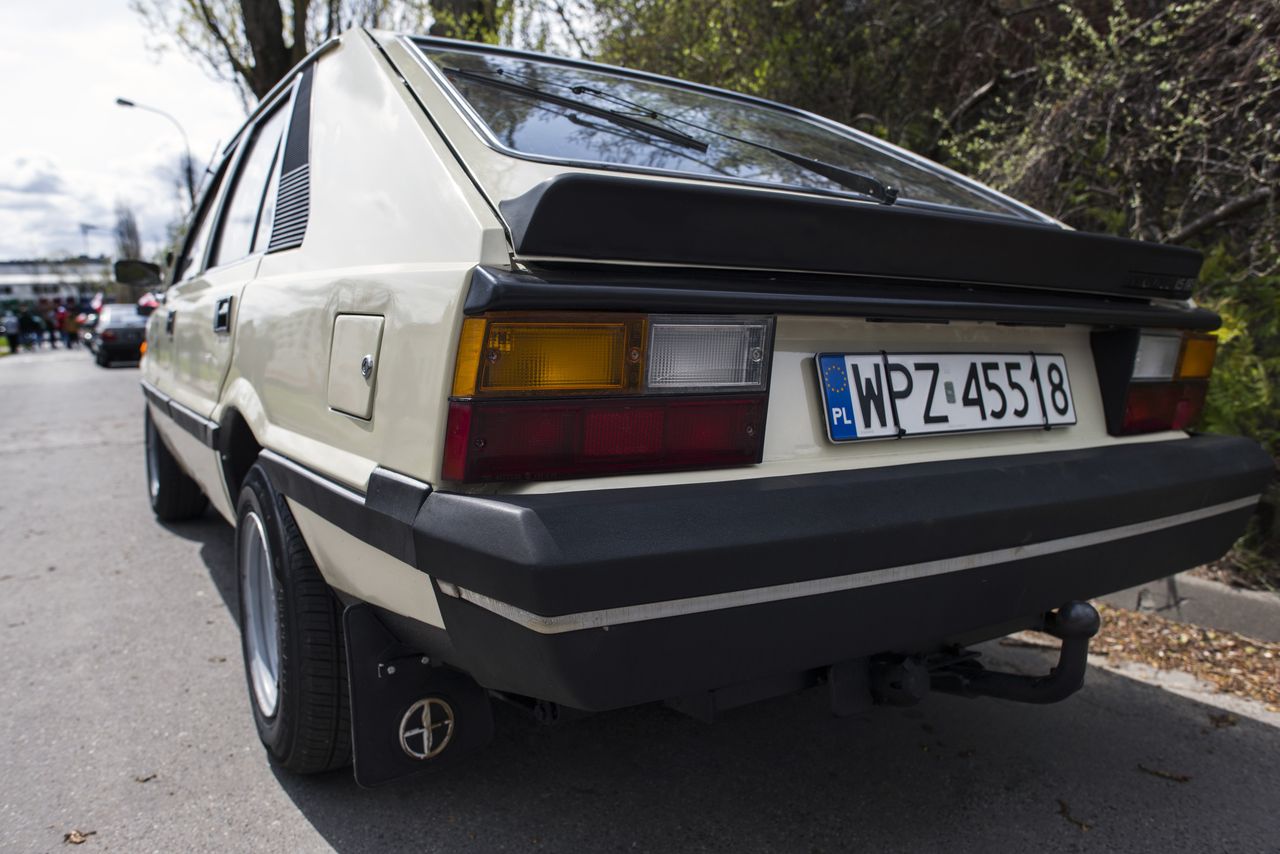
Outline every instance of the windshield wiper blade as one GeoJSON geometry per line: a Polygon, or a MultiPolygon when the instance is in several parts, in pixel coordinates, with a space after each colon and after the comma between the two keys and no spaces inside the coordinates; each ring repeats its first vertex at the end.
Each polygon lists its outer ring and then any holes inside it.
{"type": "Polygon", "coordinates": [[[828,179],[851,191],[868,196],[886,205],[894,204],[899,195],[898,190],[871,176],[843,167],[721,131],[674,116],[668,116],[617,95],[584,85],[572,86],[574,94],[592,94],[638,111],[649,118],[684,124],[709,134],[767,151],[828,179]]]}
{"type": "Polygon", "coordinates": [[[708,144],[689,135],[665,126],[648,122],[627,114],[555,94],[544,90],[505,79],[497,74],[472,71],[451,67],[442,67],[447,74],[505,90],[602,118],[613,123],[624,126],[702,153],[708,150],[708,144]]]}

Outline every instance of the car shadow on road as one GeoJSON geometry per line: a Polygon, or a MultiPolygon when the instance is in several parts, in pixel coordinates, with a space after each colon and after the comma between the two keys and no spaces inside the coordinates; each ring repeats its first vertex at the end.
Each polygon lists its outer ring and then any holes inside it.
{"type": "MultiPolygon", "coordinates": [[[[712,726],[696,722],[657,704],[540,726],[512,707],[496,704],[496,740],[486,749],[453,765],[375,790],[359,789],[348,770],[302,778],[272,767],[281,788],[328,843],[342,853],[405,850],[708,851],[972,850],[981,852],[1071,848],[1269,851],[1280,834],[1274,803],[1280,730],[1132,679],[1094,669],[1084,691],[1064,703],[1043,707],[934,695],[915,708],[878,708],[855,718],[833,719],[821,689],[761,703],[729,713],[712,726]]],[[[229,612],[238,619],[233,532],[211,510],[199,520],[164,527],[200,545],[200,557],[229,612]]],[[[984,650],[1002,665],[1024,672],[1046,672],[1053,662],[1043,651],[987,645],[984,650]]],[[[246,722],[245,743],[255,738],[246,722]]]]}
{"type": "Polygon", "coordinates": [[[158,522],[165,530],[183,539],[200,544],[200,556],[219,595],[239,627],[239,610],[234,551],[235,545],[234,530],[211,508],[207,508],[202,516],[196,519],[180,522],[158,522]]]}
{"type": "MultiPolygon", "coordinates": [[[[1251,720],[1214,718],[1220,710],[1123,677],[1093,670],[1087,692],[1053,708],[936,696],[912,709],[881,708],[855,719],[833,719],[821,689],[744,708],[708,727],[656,704],[542,728],[514,710],[499,706],[495,744],[459,765],[376,790],[360,790],[345,772],[303,779],[276,770],[281,787],[338,852],[465,849],[794,851],[873,850],[1036,850],[1075,847],[1087,840],[1104,848],[1266,850],[1276,839],[1274,758],[1280,754],[1280,730],[1251,720]],[[1214,819],[1197,826],[1192,815],[1212,810],[1214,819]]],[[[1008,651],[1024,670],[1048,669],[1035,652],[1008,651]]]]}

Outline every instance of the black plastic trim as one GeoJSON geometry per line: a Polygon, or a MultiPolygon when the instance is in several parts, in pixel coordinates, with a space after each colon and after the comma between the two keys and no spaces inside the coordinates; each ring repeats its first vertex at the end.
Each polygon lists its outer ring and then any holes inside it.
{"type": "Polygon", "coordinates": [[[309,166],[311,99],[314,71],[314,66],[309,66],[302,73],[299,80],[281,162],[276,205],[271,235],[266,252],[271,253],[300,247],[304,240],[309,218],[309,197],[310,174],[309,166]]]}
{"type": "Polygon", "coordinates": [[[355,537],[405,563],[417,565],[411,521],[431,490],[430,485],[380,467],[371,472],[367,495],[363,494],[322,476],[299,464],[270,450],[263,450],[258,460],[266,469],[273,486],[288,497],[355,537]]]}
{"type": "MultiPolygon", "coordinates": [[[[540,634],[459,598],[437,597],[457,656],[452,662],[488,688],[545,699],[573,708],[605,710],[681,696],[889,652],[928,653],[953,643],[974,643],[1037,625],[1043,612],[1074,598],[1087,598],[1146,582],[1219,556],[1243,530],[1250,510],[1240,510],[1162,531],[1048,556],[872,587],[560,634],[540,634]]],[[[700,569],[725,576],[735,569],[731,561],[706,560],[700,569]]]]}
{"type": "Polygon", "coordinates": [[[218,447],[220,427],[217,423],[206,418],[174,400],[145,381],[141,381],[141,386],[145,397],[175,424],[210,448],[218,447]]]}
{"type": "Polygon", "coordinates": [[[727,274],[723,272],[619,269],[582,270],[536,266],[527,273],[489,266],[475,268],[464,308],[468,315],[507,310],[576,310],[715,313],[777,313],[854,316],[897,321],[922,322],[976,320],[1043,325],[1080,324],[1096,326],[1133,326],[1210,331],[1220,326],[1220,317],[1210,310],[1170,304],[1154,305],[1142,299],[1055,293],[1038,290],[981,287],[946,283],[919,283],[863,277],[829,276],[785,276],[755,273],[727,274]]]}
{"type": "Polygon", "coordinates": [[[480,496],[433,492],[423,504],[415,524],[419,566],[439,579],[537,615],[552,617],[782,585],[986,552],[1145,522],[1260,494],[1274,474],[1274,463],[1253,441],[1231,437],[1198,436],[1185,439],[1047,453],[926,463],[799,476],[745,479],[713,483],[524,495],[480,496]]]}
{"type": "Polygon", "coordinates": [[[1189,298],[1203,258],[1191,249],[1068,230],[1057,226],[1002,218],[966,216],[797,194],[599,174],[565,172],[499,205],[518,256],[567,258],[723,267],[806,270],[897,278],[1042,288],[1065,291],[1189,298]]]}

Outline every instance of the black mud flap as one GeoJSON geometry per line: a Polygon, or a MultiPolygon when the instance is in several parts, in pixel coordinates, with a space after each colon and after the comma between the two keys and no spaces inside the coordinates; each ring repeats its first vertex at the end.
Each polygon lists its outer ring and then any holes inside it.
{"type": "Polygon", "coordinates": [[[421,652],[400,642],[384,625],[369,606],[361,604],[346,608],[343,615],[347,657],[355,779],[362,787],[374,787],[429,769],[450,765],[468,753],[489,743],[493,734],[492,710],[487,692],[464,673],[432,662],[421,652]]]}

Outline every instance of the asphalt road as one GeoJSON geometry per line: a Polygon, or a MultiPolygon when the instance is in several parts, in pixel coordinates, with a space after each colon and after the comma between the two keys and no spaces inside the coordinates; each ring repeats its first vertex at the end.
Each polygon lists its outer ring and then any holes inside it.
{"type": "MultiPolygon", "coordinates": [[[[743,708],[709,727],[655,705],[542,728],[512,710],[499,709],[497,742],[465,768],[374,791],[359,790],[345,772],[300,780],[274,770],[256,741],[243,682],[234,604],[231,529],[218,518],[167,527],[152,520],[144,495],[139,377],[135,368],[99,369],[82,353],[46,353],[0,358],[0,851],[66,850],[611,851],[1280,851],[1280,728],[1243,716],[1233,726],[1213,726],[1214,707],[1120,675],[1093,670],[1085,691],[1061,705],[1039,708],[937,696],[912,709],[879,709],[858,720],[831,719],[820,691],[743,708]],[[71,830],[95,832],[76,850],[62,842],[71,830]]],[[[988,652],[1014,666],[1043,669],[1042,652],[991,645],[988,652]]]]}

